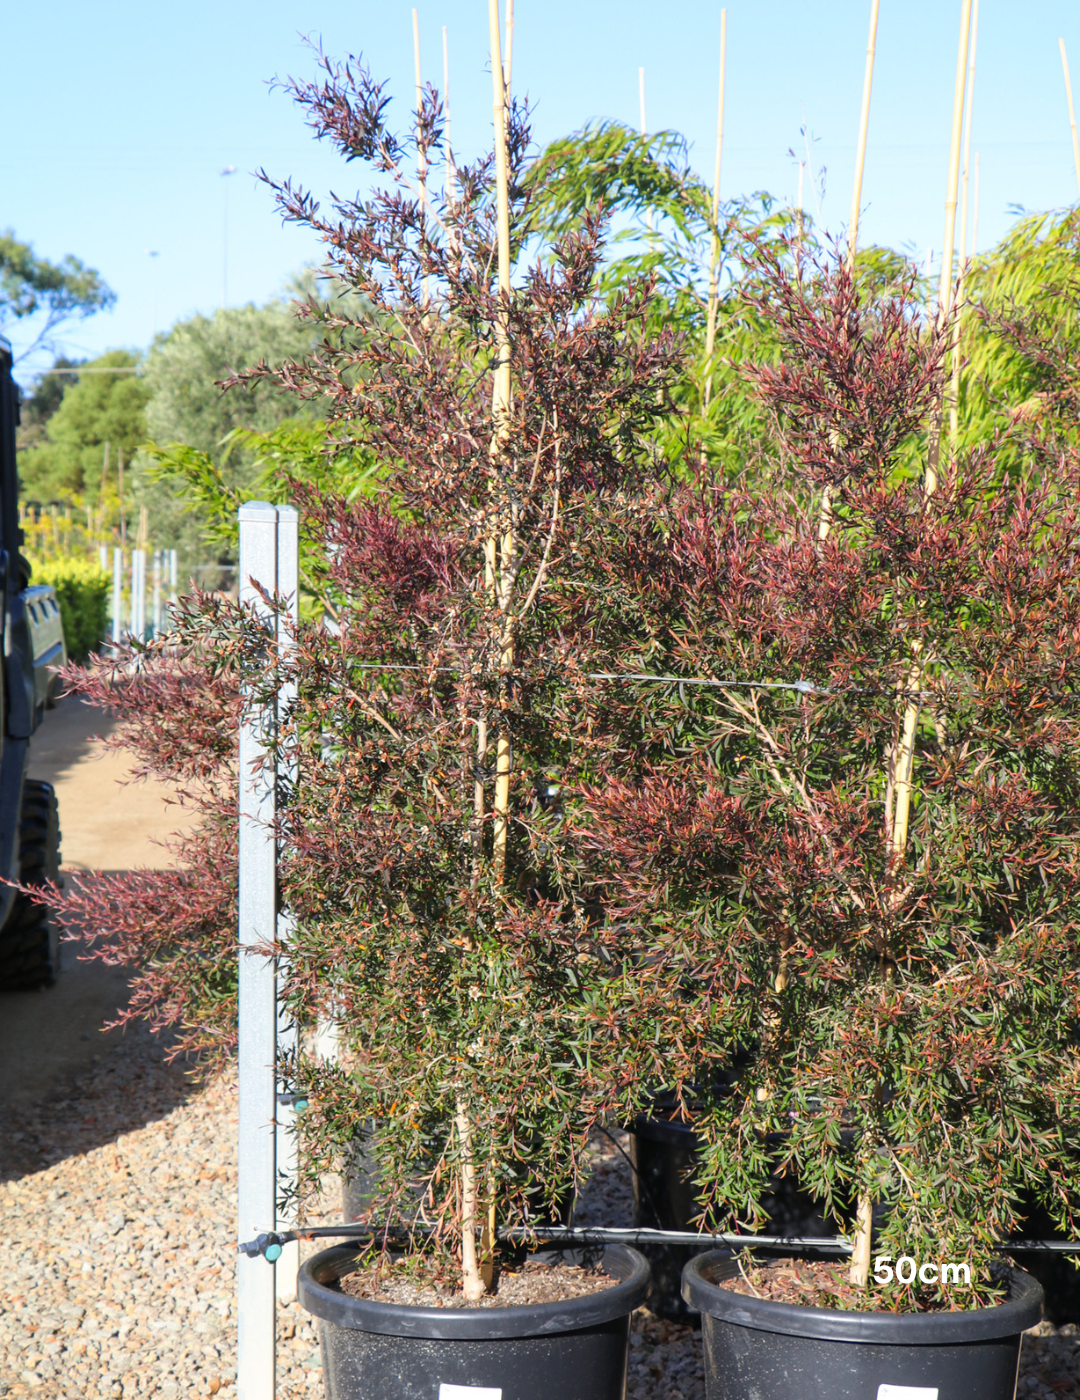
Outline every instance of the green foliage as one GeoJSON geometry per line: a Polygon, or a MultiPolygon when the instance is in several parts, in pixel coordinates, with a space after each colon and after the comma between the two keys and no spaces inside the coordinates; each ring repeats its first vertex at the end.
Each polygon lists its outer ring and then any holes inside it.
{"type": "MultiPolygon", "coordinates": [[[[1020,318],[1037,320],[1043,338],[1055,341],[1067,359],[1080,355],[1080,258],[1077,210],[1024,216],[995,250],[974,260],[967,278],[962,349],[967,362],[960,385],[959,445],[963,448],[990,443],[1019,420],[1034,424],[1042,415],[1046,390],[1054,391],[1003,324],[1020,318]]],[[[1023,459],[1010,443],[1002,453],[1002,469],[1017,472],[1023,459]]]]}
{"type": "Polygon", "coordinates": [[[110,481],[114,492],[118,451],[129,465],[146,434],[145,413],[150,387],[140,374],[129,372],[139,366],[139,357],[129,352],[115,349],[86,364],[85,369],[122,371],[83,374],[65,390],[57,410],[48,418],[44,438],[21,455],[20,470],[24,498],[41,501],[82,499],[97,502],[101,492],[105,444],[110,444],[110,481]]]}
{"type": "MultiPolygon", "coordinates": [[[[311,421],[286,421],[266,433],[237,428],[227,435],[217,456],[179,443],[166,447],[148,446],[143,455],[150,460],[153,478],[168,485],[172,498],[197,519],[207,539],[233,555],[238,545],[237,507],[245,500],[264,500],[283,504],[292,501],[298,486],[308,486],[324,492],[333,492],[349,503],[372,491],[377,483],[377,462],[369,447],[349,437],[344,425],[331,429],[324,421],[311,421]],[[249,462],[241,487],[229,470],[232,454],[243,450],[249,462]]],[[[325,544],[303,530],[301,541],[301,580],[306,597],[305,608],[330,605],[319,582],[318,562],[325,544]]]]}
{"type": "Polygon", "coordinates": [[[20,420],[17,432],[17,447],[20,452],[45,440],[46,426],[59,407],[65,394],[77,381],[77,375],[56,372],[63,370],[75,369],[86,362],[58,356],[52,368],[36,378],[29,396],[23,398],[20,407],[20,420]]]}
{"type": "Polygon", "coordinates": [[[0,328],[8,320],[37,322],[37,334],[29,347],[24,347],[20,358],[49,342],[52,333],[66,321],[82,318],[114,304],[116,297],[97,271],[87,267],[73,255],[67,255],[57,264],[35,256],[31,245],[16,240],[13,230],[9,229],[0,236],[0,328]]]}
{"type": "Polygon", "coordinates": [[[722,203],[715,227],[712,216],[712,193],[704,179],[689,167],[686,139],[674,131],[643,136],[614,121],[592,125],[547,147],[528,174],[529,215],[534,236],[546,240],[578,225],[590,211],[602,209],[619,227],[597,283],[608,302],[645,278],[656,286],[647,333],[675,330],[685,338],[684,371],[672,389],[672,410],[652,431],[653,450],[677,473],[691,462],[708,461],[711,470],[734,476],[756,459],[766,439],[761,407],[747,386],[741,369],[753,357],[768,356],[769,326],[744,303],[741,284],[756,245],[780,237],[792,224],[792,211],[778,209],[766,193],[722,203]],[[715,347],[711,363],[705,359],[708,290],[714,231],[717,239],[718,308],[715,347]]]}
{"type": "Polygon", "coordinates": [[[61,612],[68,655],[71,661],[83,661],[96,650],[106,634],[109,595],[111,580],[95,561],[73,556],[46,559],[31,558],[32,582],[36,584],[50,584],[55,588],[61,612]]]}

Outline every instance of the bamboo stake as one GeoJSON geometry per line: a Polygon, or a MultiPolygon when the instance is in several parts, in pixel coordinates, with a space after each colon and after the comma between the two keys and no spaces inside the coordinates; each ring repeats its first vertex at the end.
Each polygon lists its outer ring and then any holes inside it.
{"type": "MultiPolygon", "coordinates": [[[[955,83],[942,265],[939,286],[937,323],[939,328],[943,327],[950,312],[952,300],[953,260],[963,112],[972,0],[961,0],[961,22],[955,83]]],[[[926,493],[931,494],[936,490],[940,457],[942,422],[941,401],[939,396],[938,406],[932,418],[927,465],[924,481],[926,493]]]]}
{"type": "Polygon", "coordinates": [[[973,223],[971,243],[971,257],[976,256],[978,241],[977,235],[978,227],[979,199],[979,153],[976,151],[974,162],[973,218],[973,223]]]}
{"type": "Polygon", "coordinates": [[[718,225],[720,204],[720,182],[723,150],[727,12],[726,8],[721,10],[720,62],[716,154],[711,212],[712,222],[705,354],[708,371],[704,395],[704,408],[708,408],[713,383],[712,360],[714,351],[718,302],[718,287],[720,252],[720,241],[718,225]]]}
{"type": "Polygon", "coordinates": [[[101,481],[101,486],[99,496],[99,507],[104,513],[104,507],[105,495],[107,484],[109,465],[110,445],[107,439],[104,444],[103,459],[103,467],[101,481]]]}
{"type": "Polygon", "coordinates": [[[126,518],[124,512],[124,472],[123,449],[118,446],[118,495],[120,522],[121,548],[126,547],[127,537],[127,531],[126,518]]]}
{"type": "Polygon", "coordinates": [[[514,0],[506,0],[506,19],[505,23],[506,37],[506,52],[504,85],[506,96],[508,101],[512,85],[512,67],[514,24],[514,0]]]}
{"type": "MultiPolygon", "coordinates": [[[[879,6],[879,0],[871,0],[871,8],[858,139],[845,261],[849,273],[853,273],[857,242],[859,218],[869,119],[879,6]]],[[[822,542],[827,538],[832,522],[832,488],[827,484],[823,489],[819,516],[818,539],[822,542]]]]}
{"type": "Polygon", "coordinates": [[[461,1152],[462,1205],[461,1211],[463,1292],[467,1301],[476,1301],[485,1294],[485,1286],[479,1270],[476,1247],[477,1191],[471,1125],[463,1100],[459,1095],[456,1105],[455,1123],[461,1152]]]}
{"type": "Polygon", "coordinates": [[[447,203],[452,209],[455,197],[455,170],[451,151],[450,130],[449,66],[448,51],[448,39],[447,26],[442,27],[443,61],[443,94],[445,127],[444,132],[444,139],[446,154],[445,195],[447,203]]]}
{"type": "Polygon", "coordinates": [[[1065,41],[1062,36],[1059,40],[1059,45],[1066,91],[1076,174],[1079,191],[1080,189],[1080,141],[1078,141],[1077,128],[1065,41]]]}
{"type": "MultiPolygon", "coordinates": [[[[508,161],[506,119],[506,90],[500,42],[498,0],[489,0],[489,22],[491,34],[496,179],[499,310],[496,323],[497,364],[493,384],[493,415],[495,431],[490,454],[496,462],[503,457],[508,437],[511,402],[511,372],[508,315],[510,292],[510,242],[508,188],[508,161]]],[[[505,873],[512,752],[509,735],[501,727],[496,747],[496,779],[493,809],[493,861],[496,878],[501,881],[505,873]]],[[[496,600],[504,612],[505,622],[501,643],[501,667],[505,674],[513,666],[513,642],[510,612],[510,593],[514,573],[515,543],[512,522],[508,520],[500,542],[496,600]]]]}
{"type": "Polygon", "coordinates": [[[862,187],[869,119],[879,6],[879,0],[872,0],[860,121],[851,209],[847,243],[847,260],[849,269],[853,267],[857,242],[862,187]]]}
{"type": "MultiPolygon", "coordinates": [[[[645,69],[642,65],[639,69],[639,125],[640,135],[644,138],[647,134],[645,94],[645,69]]],[[[652,247],[654,230],[654,222],[653,213],[650,207],[646,214],[646,222],[649,233],[649,246],[652,247]]]]}
{"type": "Polygon", "coordinates": [[[973,97],[976,56],[979,0],[973,0],[965,105],[964,132],[964,149],[961,182],[959,260],[957,286],[957,304],[950,349],[951,357],[951,377],[949,399],[949,434],[950,456],[955,457],[958,434],[958,411],[961,365],[961,338],[960,317],[962,313],[968,256],[969,175],[973,97]]]}
{"type": "MultiPolygon", "coordinates": [[[[412,8],[412,15],[416,101],[417,175],[421,218],[426,219],[428,199],[427,192],[427,156],[422,133],[421,117],[423,108],[423,88],[418,13],[418,9],[412,8]]],[[[426,274],[423,281],[423,304],[426,309],[430,299],[429,279],[426,274]]]]}
{"type": "MultiPolygon", "coordinates": [[[[904,858],[908,836],[914,751],[920,707],[918,692],[922,684],[921,642],[912,642],[912,659],[906,681],[907,697],[899,736],[891,754],[889,775],[893,809],[885,812],[886,836],[891,871],[895,871],[904,858]]],[[[952,269],[961,142],[967,75],[972,0],[962,0],[961,21],[954,92],[944,247],[938,298],[937,326],[941,329],[951,311],[952,269]]],[[[868,1285],[872,1223],[872,1198],[861,1194],[857,1204],[857,1219],[849,1277],[853,1286],[864,1288],[868,1285]]],[[[942,393],[939,397],[932,421],[924,485],[927,496],[936,491],[942,429],[942,393]]],[[[882,957],[883,976],[888,972],[884,951],[882,957]]]]}

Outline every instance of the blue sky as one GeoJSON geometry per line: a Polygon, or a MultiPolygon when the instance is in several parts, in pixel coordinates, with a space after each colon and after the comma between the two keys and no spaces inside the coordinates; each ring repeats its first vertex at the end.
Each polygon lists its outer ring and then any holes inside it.
{"type": "MultiPolygon", "coordinates": [[[[45,10],[12,6],[4,16],[5,71],[0,90],[0,222],[49,258],[72,252],[100,270],[118,294],[117,307],[74,328],[64,348],[85,355],[116,346],[142,347],[177,319],[221,305],[226,271],[229,304],[266,300],[319,248],[299,230],[281,227],[268,192],[252,175],[260,167],[315,188],[350,194],[363,174],[315,143],[287,95],[268,86],[274,75],[309,76],[315,66],[302,36],[319,38],[330,55],[361,52],[408,110],[412,79],[411,0],[261,0],[260,4],[199,0],[167,7],[108,0],[92,6],[56,0],[45,10]]],[[[861,0],[728,0],[728,85],[722,193],[728,197],[762,188],[793,200],[803,120],[816,138],[812,160],[827,170],[822,219],[839,233],[848,218],[870,3],[861,0]]],[[[638,67],[645,66],[648,128],[674,128],[688,135],[697,168],[712,171],[721,5],[691,0],[660,6],[653,0],[517,0],[513,87],[535,103],[535,134],[541,143],[598,117],[638,121],[638,67]]],[[[1043,210],[1076,201],[1077,191],[1057,39],[1066,37],[1080,101],[1080,7],[1061,0],[1030,0],[1023,8],[1000,0],[981,0],[972,146],[982,157],[978,245],[990,247],[1012,226],[1011,205],[1043,210]]],[[[960,0],[882,0],[860,238],[918,250],[941,247],[960,0]]],[[[491,116],[486,0],[419,0],[424,75],[442,84],[442,26],[448,28],[454,145],[468,155],[488,141],[491,116]]]]}

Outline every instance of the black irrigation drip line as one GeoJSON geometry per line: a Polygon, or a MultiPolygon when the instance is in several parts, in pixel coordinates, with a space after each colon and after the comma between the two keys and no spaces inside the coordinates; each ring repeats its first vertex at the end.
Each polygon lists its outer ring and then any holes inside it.
{"type": "MultiPolygon", "coordinates": [[[[509,1243],[539,1240],[554,1244],[583,1245],[612,1243],[725,1247],[730,1248],[795,1248],[849,1255],[852,1249],[850,1242],[838,1237],[745,1235],[645,1228],[536,1226],[533,1230],[520,1229],[498,1230],[498,1238],[509,1243]]],[[[278,1258],[284,1245],[295,1240],[329,1238],[372,1240],[384,1235],[404,1237],[411,1233],[402,1227],[384,1229],[376,1224],[342,1224],[262,1233],[253,1240],[239,1243],[238,1250],[248,1257],[265,1256],[270,1262],[278,1258]]],[[[999,1241],[996,1248],[1004,1252],[1073,1254],[1080,1255],[1080,1241],[1038,1240],[999,1241]]]]}

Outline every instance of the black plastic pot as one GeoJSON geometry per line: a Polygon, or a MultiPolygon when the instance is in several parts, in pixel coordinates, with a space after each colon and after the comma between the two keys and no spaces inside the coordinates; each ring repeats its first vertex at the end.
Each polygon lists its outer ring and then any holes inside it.
{"type": "Polygon", "coordinates": [[[849,1312],[784,1304],[741,1294],[717,1285],[738,1275],[738,1264],[729,1251],[713,1251],[690,1260],[683,1273],[683,1292],[688,1304],[702,1313],[706,1400],[898,1400],[1014,1400],[1022,1331],[1041,1319],[1043,1292],[1039,1283],[1021,1270],[1011,1271],[1009,1300],[1000,1306],[965,1311],[924,1314],[849,1312]]]}
{"type": "Polygon", "coordinates": [[[355,1269],[356,1247],[340,1246],[320,1252],[302,1266],[298,1281],[299,1302],[319,1319],[325,1385],[329,1400],[557,1400],[624,1400],[630,1314],[647,1297],[649,1265],[638,1251],[617,1244],[593,1250],[546,1250],[536,1257],[601,1264],[619,1283],[605,1291],[571,1300],[526,1306],[477,1309],[409,1307],[354,1298],[342,1292],[337,1281],[355,1269]]]}
{"type": "MultiPolygon", "coordinates": [[[[661,1104],[656,1114],[637,1116],[630,1126],[630,1155],[633,1168],[634,1224],[641,1227],[685,1231],[695,1228],[692,1222],[698,1211],[695,1180],[699,1143],[692,1124],[663,1116],[661,1104]]],[[[647,1244],[639,1247],[649,1260],[653,1282],[648,1307],[661,1317],[682,1322],[697,1322],[697,1314],[688,1308],[682,1294],[682,1274],[687,1261],[712,1246],[647,1244]]],[[[770,1218],[769,1234],[820,1236],[832,1233],[809,1195],[799,1189],[791,1177],[773,1179],[771,1191],[761,1201],[770,1218]]]]}

